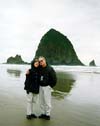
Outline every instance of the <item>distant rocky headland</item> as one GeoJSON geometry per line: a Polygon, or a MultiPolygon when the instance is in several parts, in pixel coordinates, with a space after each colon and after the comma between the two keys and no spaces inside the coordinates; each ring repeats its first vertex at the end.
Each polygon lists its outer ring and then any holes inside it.
{"type": "Polygon", "coordinates": [[[38,46],[38,50],[37,48],[36,54],[35,56],[37,57],[42,55],[42,56],[46,57],[47,60],[49,64],[56,65],[84,65],[80,60],[77,55],[73,46],[71,42],[68,38],[58,31],[57,31],[54,29],[50,29],[42,38],[40,41],[40,42],[38,46]]]}
{"type": "Polygon", "coordinates": [[[9,64],[28,64],[28,63],[23,61],[20,55],[15,55],[17,56],[13,57],[12,56],[8,58],[6,63],[9,64]]]}

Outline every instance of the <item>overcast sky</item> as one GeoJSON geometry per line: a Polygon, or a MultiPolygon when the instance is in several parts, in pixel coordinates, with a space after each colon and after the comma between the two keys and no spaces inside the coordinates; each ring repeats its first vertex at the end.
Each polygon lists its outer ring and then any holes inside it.
{"type": "Polygon", "coordinates": [[[100,1],[98,0],[0,0],[0,63],[5,62],[6,62],[7,58],[11,56],[15,56],[16,54],[20,54],[22,57],[24,61],[30,62],[33,58],[38,45],[42,37],[49,29],[53,28],[59,31],[63,34],[68,37],[68,38],[72,43],[77,54],[79,58],[84,64],[88,65],[91,60],[94,59],[96,63],[96,64],[100,66],[100,13],[100,1]]]}

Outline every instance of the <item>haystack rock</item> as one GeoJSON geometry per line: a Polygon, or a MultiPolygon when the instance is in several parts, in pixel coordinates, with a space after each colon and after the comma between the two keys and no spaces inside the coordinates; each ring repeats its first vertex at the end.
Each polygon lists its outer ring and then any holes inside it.
{"type": "Polygon", "coordinates": [[[57,31],[54,29],[50,29],[42,38],[40,41],[39,46],[38,44],[38,48],[36,52],[35,57],[42,56],[44,56],[47,60],[49,64],[54,65],[84,65],[79,59],[70,40],[68,38],[58,31],[57,31]]]}

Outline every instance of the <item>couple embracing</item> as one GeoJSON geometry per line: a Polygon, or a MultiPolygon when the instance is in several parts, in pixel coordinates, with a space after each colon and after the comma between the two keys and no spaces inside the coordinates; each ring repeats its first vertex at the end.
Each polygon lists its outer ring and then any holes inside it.
{"type": "Polygon", "coordinates": [[[36,58],[34,59],[31,64],[31,69],[29,69],[26,73],[25,87],[23,88],[26,90],[27,94],[27,113],[26,118],[28,119],[37,118],[37,117],[34,112],[33,109],[36,106],[33,106],[33,103],[37,103],[38,95],[39,97],[39,101],[40,105],[41,113],[39,116],[39,118],[44,118],[42,119],[50,120],[51,104],[51,88],[53,88],[56,84],[57,80],[56,75],[56,73],[52,67],[47,64],[45,57],[40,56],[42,57],[36,58]]]}

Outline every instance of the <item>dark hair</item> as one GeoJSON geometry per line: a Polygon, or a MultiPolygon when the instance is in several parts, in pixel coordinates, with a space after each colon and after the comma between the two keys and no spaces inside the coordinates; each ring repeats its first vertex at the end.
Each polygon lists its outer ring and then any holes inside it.
{"type": "Polygon", "coordinates": [[[35,62],[39,62],[38,58],[34,58],[31,63],[31,69],[34,68],[34,64],[35,62]]]}

